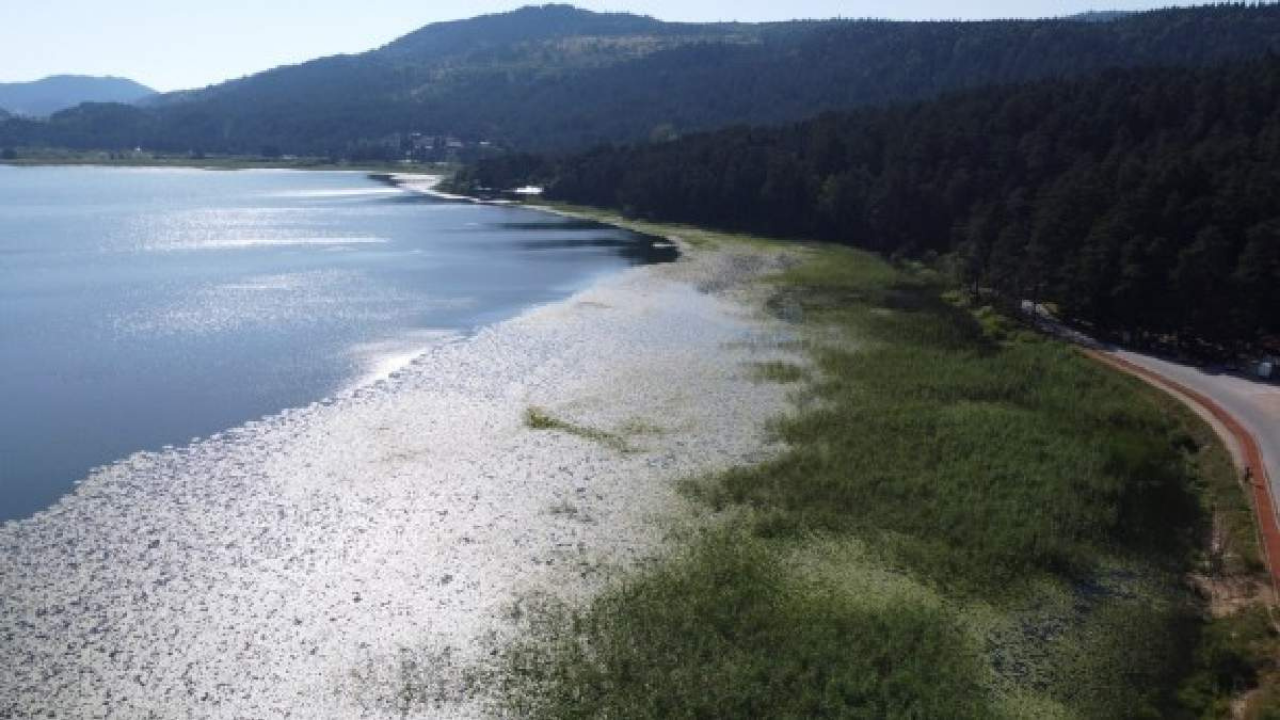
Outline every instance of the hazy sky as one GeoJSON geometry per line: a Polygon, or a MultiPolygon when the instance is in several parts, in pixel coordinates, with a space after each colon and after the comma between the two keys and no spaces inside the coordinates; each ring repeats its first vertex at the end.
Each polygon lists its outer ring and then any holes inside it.
{"type": "MultiPolygon", "coordinates": [[[[0,80],[29,80],[60,73],[127,76],[161,90],[195,87],[329,54],[368,50],[430,22],[503,11],[532,3],[528,0],[210,0],[38,0],[0,0],[6,7],[0,13],[0,80]]],[[[573,4],[593,10],[630,11],[669,20],[775,20],[799,17],[974,18],[1055,16],[1095,9],[1137,9],[1187,3],[1144,0],[993,0],[956,4],[937,0],[648,0],[580,0],[573,4]]]]}

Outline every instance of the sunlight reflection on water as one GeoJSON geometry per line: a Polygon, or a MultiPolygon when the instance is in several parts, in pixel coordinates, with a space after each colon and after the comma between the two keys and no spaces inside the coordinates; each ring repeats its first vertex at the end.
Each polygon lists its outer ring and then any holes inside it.
{"type": "Polygon", "coordinates": [[[448,202],[404,191],[353,173],[215,172],[176,169],[0,168],[0,395],[7,411],[0,414],[0,519],[24,516],[56,499],[90,468],[139,450],[182,442],[386,377],[407,364],[424,349],[542,302],[564,297],[601,274],[631,265],[674,258],[639,237],[601,226],[583,227],[524,210],[448,202]]]}

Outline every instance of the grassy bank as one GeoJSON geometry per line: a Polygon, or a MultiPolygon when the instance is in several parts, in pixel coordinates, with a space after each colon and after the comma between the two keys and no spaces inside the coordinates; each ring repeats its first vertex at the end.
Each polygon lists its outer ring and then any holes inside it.
{"type": "MultiPolygon", "coordinates": [[[[969,307],[928,269],[895,267],[863,252],[808,247],[796,268],[772,280],[773,306],[798,323],[816,371],[776,366],[761,368],[760,381],[805,382],[806,409],[776,424],[789,450],[771,462],[687,482],[690,499],[719,518],[662,565],[631,578],[586,608],[549,608],[532,624],[533,638],[507,655],[502,694],[518,715],[547,718],[786,717],[1226,717],[1230,702],[1270,673],[1278,644],[1260,602],[1248,599],[1214,617],[1186,580],[1193,574],[1210,581],[1247,579],[1260,568],[1247,503],[1225,452],[1202,422],[1171,399],[983,308],[969,307]]],[[[703,246],[740,241],[700,230],[633,224],[636,230],[672,235],[703,246]]],[[[1273,701],[1255,692],[1255,717],[1273,701]]]]}

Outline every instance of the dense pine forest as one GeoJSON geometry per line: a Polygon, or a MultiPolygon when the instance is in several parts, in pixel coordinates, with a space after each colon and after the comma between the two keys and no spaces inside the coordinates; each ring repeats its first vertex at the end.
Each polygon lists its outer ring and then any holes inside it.
{"type": "Polygon", "coordinates": [[[530,180],[549,183],[554,198],[621,208],[639,216],[840,242],[906,256],[945,255],[975,292],[1056,302],[1076,318],[1149,336],[1173,337],[1212,353],[1253,344],[1280,331],[1280,259],[1276,54],[1280,52],[1280,5],[1243,3],[1057,20],[911,23],[851,20],[686,24],[551,5],[426,27],[373,51],[284,67],[204,89],[158,96],[137,105],[90,103],[43,118],[0,116],[0,157],[39,155],[42,148],[115,151],[141,149],[181,154],[306,155],[342,160],[484,160],[461,177],[463,183],[501,188],[530,180]]]}
{"type": "Polygon", "coordinates": [[[1230,4],[1081,19],[974,22],[895,22],[846,19],[776,23],[668,23],[637,15],[593,13],[558,4],[428,26],[378,49],[283,67],[207,88],[158,96],[140,106],[87,104],[44,119],[0,121],[0,147],[52,146],[95,150],[143,149],[185,153],[283,153],[397,161],[443,135],[467,143],[514,150],[574,151],[605,142],[636,142],[741,124],[758,125],[802,121],[821,112],[935,98],[944,93],[990,85],[1084,75],[1109,67],[1198,66],[1280,50],[1280,5],[1230,4]]]}
{"type": "Polygon", "coordinates": [[[1242,349],[1280,331],[1280,55],[1205,69],[1112,70],[1086,80],[1040,82],[973,91],[926,103],[838,114],[778,128],[737,128],[668,142],[612,147],[556,158],[523,154],[481,163],[458,178],[461,185],[506,187],[525,182],[547,183],[551,199],[622,209],[630,215],[774,235],[834,241],[900,256],[945,258],[974,292],[1057,303],[1067,315],[1111,329],[1172,338],[1210,353],[1242,349]]]}

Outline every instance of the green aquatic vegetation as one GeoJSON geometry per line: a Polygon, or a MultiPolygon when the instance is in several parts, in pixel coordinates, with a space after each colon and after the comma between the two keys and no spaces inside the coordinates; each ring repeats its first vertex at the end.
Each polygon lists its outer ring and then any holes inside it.
{"type": "Polygon", "coordinates": [[[632,449],[623,436],[614,433],[574,423],[558,418],[539,408],[531,407],[525,411],[524,422],[528,428],[536,430],[546,430],[562,432],[595,442],[621,452],[630,452],[632,449]]]}
{"type": "Polygon", "coordinates": [[[806,369],[798,364],[781,361],[769,361],[755,364],[752,368],[752,373],[754,378],[761,381],[788,384],[798,383],[808,378],[808,373],[806,369]]]}
{"type": "Polygon", "coordinates": [[[759,540],[730,533],[707,536],[677,558],[628,581],[582,610],[543,609],[532,639],[507,652],[502,690],[509,707],[517,716],[536,718],[694,718],[929,717],[978,718],[990,716],[987,694],[975,680],[980,661],[951,612],[929,604],[912,602],[874,609],[848,604],[819,585],[788,581],[780,555],[759,540]]]}
{"type": "Polygon", "coordinates": [[[1202,560],[1210,516],[1225,518],[1236,562],[1257,562],[1248,533],[1248,505],[1212,432],[1176,402],[988,309],[966,307],[941,278],[924,267],[898,267],[868,254],[838,248],[808,247],[800,264],[769,280],[781,306],[795,308],[812,367],[770,366],[756,375],[799,384],[818,401],[774,422],[786,449],[769,462],[684,481],[680,486],[696,506],[722,512],[717,528],[581,608],[555,608],[539,616],[530,639],[504,655],[503,698],[516,715],[539,717],[1199,717],[1264,671],[1237,661],[1239,642],[1220,652],[1202,650],[1212,638],[1239,637],[1210,623],[1182,578],[1202,560]]]}
{"type": "Polygon", "coordinates": [[[1194,474],[1179,447],[1181,430],[1138,383],[1097,366],[1068,347],[1044,339],[997,340],[972,313],[943,299],[944,285],[927,273],[906,273],[866,254],[832,249],[775,280],[781,292],[793,295],[812,324],[834,324],[866,340],[855,349],[815,344],[813,352],[818,372],[812,392],[825,401],[821,406],[782,420],[777,427],[789,450],[771,462],[732,470],[705,483],[700,498],[716,506],[743,505],[754,508],[754,528],[763,537],[823,531],[887,537],[901,560],[934,582],[989,596],[1030,574],[1087,574],[1092,564],[1113,553],[1133,553],[1160,562],[1180,562],[1193,547],[1201,516],[1194,474]]]}

